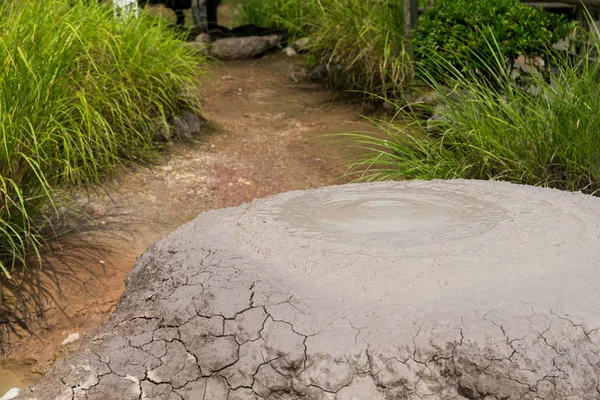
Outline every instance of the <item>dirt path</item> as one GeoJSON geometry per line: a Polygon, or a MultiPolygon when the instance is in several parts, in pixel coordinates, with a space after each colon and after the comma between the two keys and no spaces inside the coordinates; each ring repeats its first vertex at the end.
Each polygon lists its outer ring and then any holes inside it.
{"type": "Polygon", "coordinates": [[[45,311],[45,322],[38,321],[34,328],[35,337],[26,336],[12,341],[12,350],[8,362],[0,372],[0,396],[11,387],[26,385],[34,381],[59,357],[76,347],[78,342],[61,347],[62,342],[72,333],[89,334],[109,316],[124,289],[124,278],[131,270],[137,257],[154,241],[206,210],[237,205],[278,192],[342,183],[349,152],[347,148],[319,135],[357,129],[360,111],[358,107],[337,99],[335,94],[303,79],[304,59],[274,55],[259,60],[216,66],[202,89],[205,116],[216,124],[216,129],[193,145],[174,145],[168,158],[161,164],[121,175],[118,180],[110,183],[109,194],[97,194],[90,197],[90,209],[100,222],[102,229],[78,234],[61,241],[61,248],[39,276],[41,285],[31,285],[31,290],[45,290],[41,306],[45,311]]]}

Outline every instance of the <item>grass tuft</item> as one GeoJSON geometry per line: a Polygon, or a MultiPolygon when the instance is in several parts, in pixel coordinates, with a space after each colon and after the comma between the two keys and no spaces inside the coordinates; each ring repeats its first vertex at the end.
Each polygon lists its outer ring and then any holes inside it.
{"type": "Polygon", "coordinates": [[[9,278],[17,265],[24,265],[30,255],[36,255],[44,247],[59,205],[59,190],[78,185],[98,182],[124,163],[147,160],[154,156],[157,148],[155,134],[159,126],[164,124],[183,107],[196,108],[197,104],[191,90],[196,83],[198,58],[162,21],[143,14],[138,18],[115,20],[111,6],[83,0],[33,0],[25,2],[0,1],[0,271],[9,278]]]}
{"type": "Polygon", "coordinates": [[[402,2],[395,0],[248,0],[241,6],[241,23],[251,23],[263,26],[273,26],[289,29],[293,37],[306,36],[311,37],[310,51],[315,64],[336,65],[341,72],[333,74],[331,82],[338,89],[374,93],[386,97],[399,97],[412,73],[412,63],[406,48],[403,26],[403,11],[402,2]]]}
{"type": "MultiPolygon", "coordinates": [[[[557,55],[547,60],[555,72],[551,74],[534,73],[527,77],[525,86],[516,83],[506,66],[504,58],[496,43],[490,43],[490,50],[495,56],[484,66],[486,70],[484,76],[493,77],[493,82],[487,82],[476,72],[462,72],[440,58],[436,58],[436,68],[447,70],[446,86],[442,86],[430,75],[431,88],[441,101],[435,110],[439,118],[428,123],[417,111],[423,112],[422,105],[396,106],[398,113],[409,124],[398,124],[386,121],[376,121],[381,132],[377,137],[359,133],[349,135],[366,151],[354,167],[366,169],[362,180],[458,178],[500,180],[596,194],[600,193],[600,116],[600,65],[594,57],[600,50],[600,41],[596,32],[589,38],[592,44],[576,58],[557,55]]],[[[424,111],[430,115],[434,109],[424,111]]]]}
{"type": "Polygon", "coordinates": [[[298,38],[306,35],[315,30],[315,18],[318,14],[318,3],[312,0],[304,2],[296,0],[240,0],[239,5],[238,24],[252,24],[263,27],[275,27],[288,30],[291,37],[298,38]]]}

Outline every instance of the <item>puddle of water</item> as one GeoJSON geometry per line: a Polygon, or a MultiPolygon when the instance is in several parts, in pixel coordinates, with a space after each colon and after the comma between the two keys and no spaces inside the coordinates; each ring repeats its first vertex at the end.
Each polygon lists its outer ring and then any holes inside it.
{"type": "Polygon", "coordinates": [[[24,388],[36,382],[41,379],[41,375],[30,372],[28,367],[23,366],[10,363],[0,364],[0,397],[1,397],[12,388],[24,388]]]}
{"type": "Polygon", "coordinates": [[[314,192],[299,196],[281,204],[274,210],[276,219],[288,225],[292,232],[317,233],[321,236],[375,237],[382,236],[410,239],[411,242],[428,241],[434,236],[440,239],[461,238],[478,234],[491,229],[504,214],[504,210],[475,197],[449,190],[428,190],[416,188],[404,188],[400,190],[392,188],[373,188],[368,186],[341,193],[314,192]]]}

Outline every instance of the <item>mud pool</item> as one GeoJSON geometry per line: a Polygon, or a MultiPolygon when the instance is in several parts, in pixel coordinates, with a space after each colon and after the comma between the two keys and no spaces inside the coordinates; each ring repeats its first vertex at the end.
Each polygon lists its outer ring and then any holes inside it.
{"type": "Polygon", "coordinates": [[[600,382],[600,317],[598,310],[600,271],[600,199],[580,194],[488,181],[413,181],[334,186],[279,194],[236,207],[206,212],[160,240],[143,255],[127,280],[127,289],[110,321],[77,353],[58,364],[38,385],[18,398],[140,399],[149,398],[234,400],[253,399],[383,400],[389,398],[423,399],[502,398],[513,400],[595,398],[600,382]]]}

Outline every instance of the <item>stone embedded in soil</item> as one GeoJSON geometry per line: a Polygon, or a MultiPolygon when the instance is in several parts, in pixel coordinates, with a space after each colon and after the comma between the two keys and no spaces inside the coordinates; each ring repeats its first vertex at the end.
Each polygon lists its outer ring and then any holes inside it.
{"type": "Polygon", "coordinates": [[[192,49],[203,55],[209,56],[210,52],[210,49],[212,41],[209,34],[204,33],[199,35],[195,37],[193,41],[188,42],[188,46],[192,49]]]}
{"type": "Polygon", "coordinates": [[[340,65],[336,64],[321,64],[323,65],[318,65],[312,69],[309,75],[309,78],[314,81],[318,81],[327,79],[339,74],[344,71],[344,67],[340,65]]]}
{"type": "Polygon", "coordinates": [[[301,52],[306,50],[310,42],[310,38],[306,37],[298,39],[290,46],[298,52],[301,52]]]}
{"type": "Polygon", "coordinates": [[[16,398],[20,391],[18,388],[14,388],[7,391],[1,398],[0,396],[0,400],[10,400],[16,398]]]}
{"type": "Polygon", "coordinates": [[[288,56],[296,56],[297,54],[296,50],[293,49],[295,48],[289,47],[285,47],[283,50],[284,53],[288,56]]]}
{"type": "Polygon", "coordinates": [[[76,332],[74,333],[69,334],[67,338],[65,338],[61,344],[63,346],[65,346],[78,341],[80,340],[80,334],[76,332]]]}
{"type": "Polygon", "coordinates": [[[206,33],[203,33],[198,35],[194,38],[194,42],[203,44],[207,45],[211,43],[212,41],[210,35],[206,33]]]}
{"type": "Polygon", "coordinates": [[[270,49],[276,47],[281,40],[280,35],[269,35],[265,36],[260,36],[238,37],[219,39],[214,41],[210,49],[210,54],[216,58],[223,60],[241,60],[254,58],[263,54],[270,49]]]}
{"type": "Polygon", "coordinates": [[[205,119],[197,113],[190,111],[183,111],[182,113],[170,119],[168,125],[160,124],[157,126],[156,133],[156,137],[162,141],[168,141],[174,138],[186,140],[190,140],[194,137],[201,133],[202,129],[206,127],[207,123],[205,119]]]}
{"type": "Polygon", "coordinates": [[[285,193],[238,207],[207,212],[156,243],[139,260],[115,313],[96,336],[85,340],[80,351],[57,363],[41,382],[17,397],[25,399],[141,399],[145,398],[234,400],[267,398],[343,400],[414,399],[588,399],[599,398],[600,356],[600,319],[596,284],[600,281],[600,199],[589,196],[497,182],[471,181],[406,182],[348,185],[285,193]]]}

